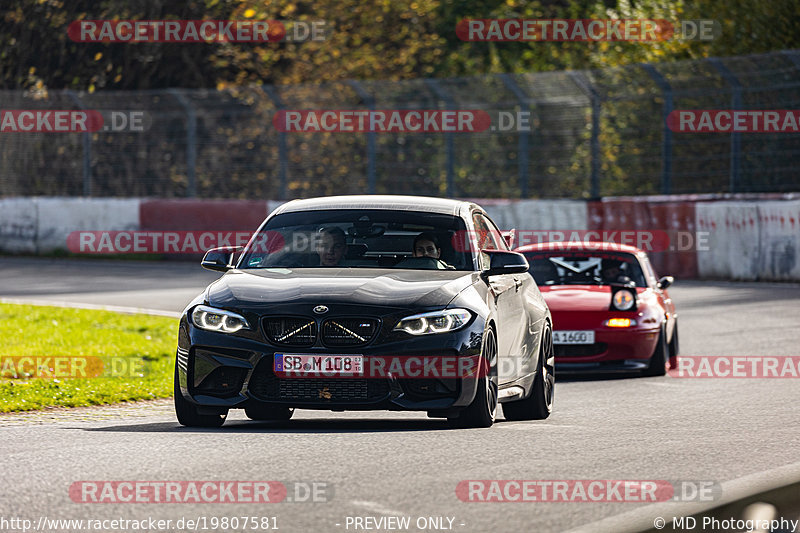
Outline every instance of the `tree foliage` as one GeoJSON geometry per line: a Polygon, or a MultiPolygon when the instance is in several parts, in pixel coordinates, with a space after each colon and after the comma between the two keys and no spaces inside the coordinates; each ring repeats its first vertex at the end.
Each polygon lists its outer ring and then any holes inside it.
{"type": "Polygon", "coordinates": [[[210,88],[254,84],[293,84],[348,79],[388,80],[587,68],[761,52],[800,47],[800,4],[794,0],[695,0],[605,0],[404,0],[314,0],[226,0],[7,0],[0,15],[0,83],[2,88],[41,91],[66,88],[85,91],[154,89],[171,87],[210,88]],[[649,43],[627,42],[479,42],[463,42],[455,34],[455,23],[465,18],[662,18],[672,21],[688,19],[715,19],[722,25],[722,36],[710,42],[672,40],[649,43]],[[84,19],[154,20],[159,19],[259,19],[295,21],[325,20],[332,32],[325,41],[296,43],[76,43],[67,38],[68,23],[84,19]]]}

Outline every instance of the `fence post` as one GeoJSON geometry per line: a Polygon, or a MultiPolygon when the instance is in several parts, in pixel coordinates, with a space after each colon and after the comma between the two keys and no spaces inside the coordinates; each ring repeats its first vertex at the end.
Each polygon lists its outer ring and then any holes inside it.
{"type": "MultiPolygon", "coordinates": [[[[528,169],[529,130],[520,129],[518,132],[518,168],[520,192],[520,198],[529,198],[528,169]]],[[[530,109],[530,100],[522,90],[510,74],[504,73],[499,75],[505,86],[513,93],[519,102],[521,109],[530,109]]]]}
{"type": "Polygon", "coordinates": [[[191,104],[178,89],[173,89],[168,90],[178,101],[183,108],[187,117],[186,147],[187,170],[187,197],[195,197],[197,193],[196,188],[196,168],[197,148],[196,133],[197,127],[196,112],[191,104]]]}
{"type": "MultiPolygon", "coordinates": [[[[375,194],[376,190],[376,131],[368,131],[367,136],[367,168],[368,190],[368,194],[375,194]]],[[[367,92],[361,84],[355,80],[347,80],[346,83],[351,86],[369,109],[373,112],[375,111],[375,100],[373,96],[367,92]]]]}
{"type": "MultiPolygon", "coordinates": [[[[732,130],[731,135],[731,144],[730,163],[729,192],[733,193],[738,192],[740,177],[741,141],[741,133],[732,130]]],[[[734,74],[717,58],[708,58],[707,60],[720,74],[724,78],[731,88],[732,94],[731,104],[732,110],[737,110],[742,108],[742,88],[741,84],[734,74]]]]}
{"type": "MultiPolygon", "coordinates": [[[[287,134],[285,131],[279,131],[278,136],[279,160],[279,179],[280,183],[279,196],[279,200],[287,200],[288,159],[287,134]]],[[[270,99],[278,110],[284,110],[285,106],[280,96],[272,85],[261,85],[262,89],[270,99]]]]}
{"type": "Polygon", "coordinates": [[[575,71],[569,71],[568,74],[573,81],[584,94],[590,99],[592,112],[591,137],[590,145],[591,155],[590,194],[591,198],[600,198],[600,193],[599,182],[600,160],[599,130],[600,130],[599,118],[601,110],[601,98],[588,79],[583,73],[575,71]]]}
{"type": "Polygon", "coordinates": [[[672,142],[672,132],[667,123],[668,116],[672,112],[674,104],[672,87],[662,74],[655,69],[653,65],[645,63],[640,66],[647,72],[662,91],[664,102],[662,113],[662,130],[663,134],[662,153],[662,170],[661,193],[666,195],[671,193],[672,142]]]}
{"type": "MultiPolygon", "coordinates": [[[[447,197],[451,198],[455,197],[454,170],[454,134],[451,130],[445,133],[446,147],[446,193],[447,197]]],[[[441,88],[436,80],[431,78],[426,78],[424,81],[432,91],[440,100],[444,102],[447,109],[455,110],[455,106],[453,101],[447,93],[441,88]]]]}
{"type": "MultiPolygon", "coordinates": [[[[82,138],[83,148],[83,196],[88,197],[92,197],[92,191],[91,156],[91,134],[88,130],[83,132],[82,138]]],[[[64,92],[81,110],[87,110],[78,96],[71,90],[66,89],[64,92]]]]}

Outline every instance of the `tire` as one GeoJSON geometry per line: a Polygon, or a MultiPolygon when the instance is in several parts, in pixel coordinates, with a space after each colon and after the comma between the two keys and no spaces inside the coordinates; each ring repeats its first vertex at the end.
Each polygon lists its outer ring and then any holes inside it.
{"type": "Polygon", "coordinates": [[[294,408],[280,407],[250,406],[245,408],[245,413],[248,418],[255,421],[288,421],[294,415],[294,408]]]}
{"type": "Polygon", "coordinates": [[[493,426],[497,410],[498,400],[497,351],[496,337],[493,329],[488,328],[481,353],[481,361],[484,366],[478,379],[476,394],[472,402],[460,412],[456,418],[448,418],[449,422],[457,427],[466,428],[484,428],[493,426]]]}
{"type": "Polygon", "coordinates": [[[678,369],[679,342],[678,331],[678,325],[677,320],[674,325],[673,334],[668,346],[669,354],[669,369],[678,369]]]}
{"type": "Polygon", "coordinates": [[[666,373],[666,367],[669,355],[668,354],[668,345],[666,341],[666,327],[662,326],[654,351],[650,358],[648,367],[642,372],[642,375],[650,377],[655,376],[664,376],[666,373]]]}
{"type": "Polygon", "coordinates": [[[552,412],[554,401],[555,382],[554,359],[554,351],[551,328],[548,324],[544,330],[539,352],[539,361],[531,392],[527,398],[512,402],[503,403],[504,418],[508,421],[547,419],[552,412]]]}
{"type": "Polygon", "coordinates": [[[182,394],[180,388],[178,373],[177,360],[176,362],[174,381],[174,405],[178,421],[181,425],[191,427],[221,427],[224,423],[227,417],[228,411],[226,410],[218,414],[207,415],[198,413],[198,407],[185,399],[182,394]]]}

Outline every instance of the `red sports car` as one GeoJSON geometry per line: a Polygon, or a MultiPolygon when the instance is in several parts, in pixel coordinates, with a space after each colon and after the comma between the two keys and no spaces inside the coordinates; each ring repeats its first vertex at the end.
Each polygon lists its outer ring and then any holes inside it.
{"type": "Polygon", "coordinates": [[[520,247],[516,251],[525,255],[530,265],[530,271],[551,311],[554,325],[555,363],[561,371],[619,372],[638,371],[647,376],[664,376],[667,367],[677,368],[678,344],[678,315],[666,289],[674,280],[669,275],[658,279],[645,252],[631,246],[602,242],[551,242],[520,247]]]}

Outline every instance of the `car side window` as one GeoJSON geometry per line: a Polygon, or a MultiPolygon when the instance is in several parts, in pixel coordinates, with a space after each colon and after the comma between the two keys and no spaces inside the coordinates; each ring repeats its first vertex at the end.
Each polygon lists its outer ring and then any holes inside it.
{"type": "Polygon", "coordinates": [[[645,276],[647,277],[648,285],[655,286],[658,278],[649,260],[646,256],[642,256],[644,257],[640,257],[640,261],[644,267],[645,276]]]}
{"type": "Polygon", "coordinates": [[[502,236],[501,232],[497,228],[492,221],[479,212],[473,213],[473,223],[477,236],[480,250],[487,249],[508,250],[506,243],[502,236]]]}

